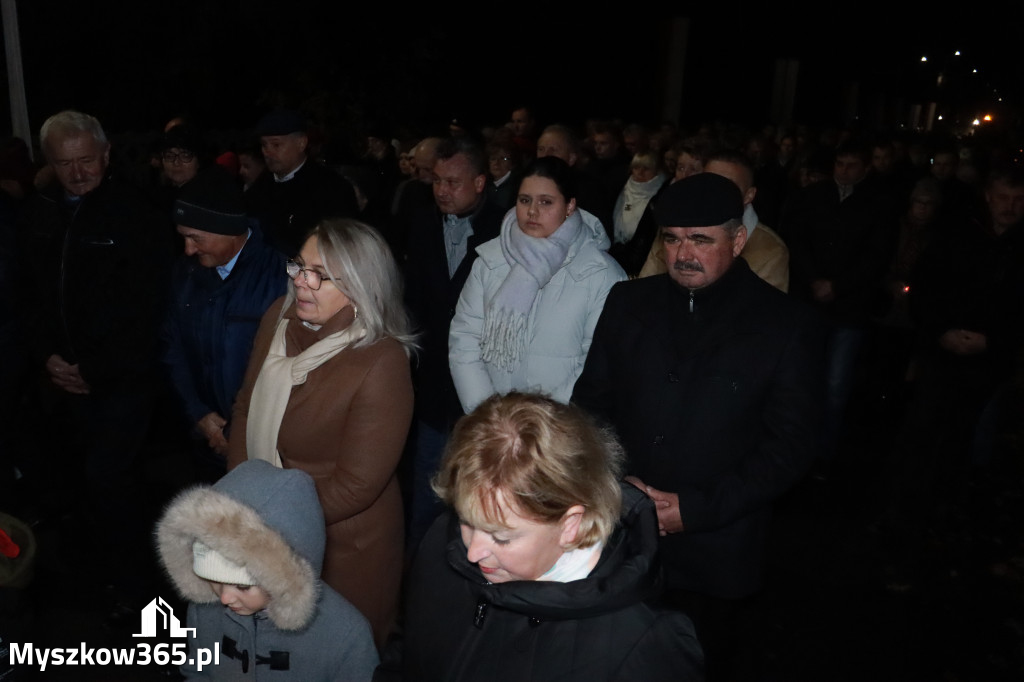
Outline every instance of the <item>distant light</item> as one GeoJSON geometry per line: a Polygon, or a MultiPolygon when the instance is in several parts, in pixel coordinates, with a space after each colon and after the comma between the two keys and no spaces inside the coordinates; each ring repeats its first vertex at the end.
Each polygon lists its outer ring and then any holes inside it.
{"type": "Polygon", "coordinates": [[[1001,102],[1003,101],[1001,97],[999,97],[997,101],[1001,102]]]}
{"type": "Polygon", "coordinates": [[[977,74],[975,73],[977,73],[977,69],[973,69],[972,72],[973,73],[977,74]]]}
{"type": "Polygon", "coordinates": [[[939,115],[938,118],[938,120],[943,120],[943,116],[941,115],[939,115]]]}
{"type": "Polygon", "coordinates": [[[974,119],[972,123],[973,126],[978,126],[980,123],[981,122],[977,119],[974,119]]]}
{"type": "Polygon", "coordinates": [[[987,122],[991,122],[992,118],[992,116],[990,115],[985,115],[983,118],[983,120],[987,122]]]}
{"type": "Polygon", "coordinates": [[[958,50],[954,52],[954,56],[960,56],[961,52],[958,50]]]}
{"type": "Polygon", "coordinates": [[[926,56],[922,56],[921,58],[921,62],[927,62],[928,60],[926,56]]]}

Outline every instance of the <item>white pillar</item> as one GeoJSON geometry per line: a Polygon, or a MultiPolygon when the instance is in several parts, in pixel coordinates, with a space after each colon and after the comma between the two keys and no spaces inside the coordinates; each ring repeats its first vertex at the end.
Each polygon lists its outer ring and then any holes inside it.
{"type": "Polygon", "coordinates": [[[8,76],[11,118],[13,135],[25,141],[31,158],[33,148],[31,127],[29,123],[22,65],[16,4],[14,0],[0,0],[0,9],[2,9],[3,34],[8,76]]]}

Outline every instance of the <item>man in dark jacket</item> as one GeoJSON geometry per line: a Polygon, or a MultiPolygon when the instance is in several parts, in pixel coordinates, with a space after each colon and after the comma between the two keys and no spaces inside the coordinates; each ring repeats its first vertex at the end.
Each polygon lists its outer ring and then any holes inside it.
{"type": "Polygon", "coordinates": [[[261,174],[245,194],[247,214],[260,222],[270,244],[290,257],[298,253],[307,234],[324,218],[337,217],[354,217],[359,213],[354,189],[347,180],[307,156],[309,141],[304,117],[296,111],[280,110],[266,115],[256,126],[268,172],[261,174]]]}
{"type": "Polygon", "coordinates": [[[285,257],[264,243],[260,230],[245,217],[241,190],[226,174],[213,167],[184,186],[172,212],[185,245],[184,255],[177,263],[172,276],[171,303],[162,333],[162,359],[187,419],[205,443],[197,451],[200,478],[213,481],[224,474],[228,429],[227,423],[236,394],[241,385],[257,328],[265,310],[286,291],[285,257]]]}
{"type": "Polygon", "coordinates": [[[812,459],[821,389],[822,338],[808,310],[755,276],[739,254],[746,241],[741,193],[733,181],[705,172],[673,184],[655,210],[665,248],[669,273],[615,285],[609,295],[572,400],[613,425],[627,451],[629,479],[656,502],[670,603],[684,607],[695,622],[707,655],[709,678],[727,661],[731,624],[740,600],[759,590],[771,504],[800,478],[812,459]],[[714,631],[709,623],[725,620],[724,631],[714,631]]]}
{"type": "MultiPolygon", "coordinates": [[[[72,422],[71,430],[74,459],[50,470],[84,478],[96,541],[96,556],[115,558],[115,547],[125,545],[124,529],[138,516],[127,500],[131,492],[127,476],[147,433],[153,403],[157,334],[170,260],[171,229],[169,222],[134,189],[107,174],[110,145],[97,119],[77,111],[64,111],[49,118],[41,128],[40,145],[58,181],[30,199],[22,213],[23,253],[32,270],[25,276],[27,329],[32,347],[59,393],[58,404],[66,408],[72,422]],[[74,470],[84,464],[84,473],[74,470]]],[[[119,576],[112,574],[105,579],[116,582],[119,576]]]]}
{"type": "Polygon", "coordinates": [[[483,149],[467,138],[449,138],[439,146],[434,167],[433,191],[436,205],[422,209],[412,222],[406,266],[406,296],[409,309],[422,335],[422,347],[414,375],[416,402],[413,499],[409,536],[414,544],[421,537],[433,519],[443,509],[430,488],[429,479],[435,472],[449,432],[462,411],[450,372],[448,360],[448,332],[458,299],[477,254],[478,246],[498,236],[504,211],[490,200],[486,191],[488,163],[483,149]]]}
{"type": "Polygon", "coordinates": [[[878,178],[869,174],[870,160],[868,147],[857,143],[849,143],[836,150],[832,182],[815,183],[795,194],[786,212],[782,229],[790,249],[790,292],[817,308],[829,322],[825,427],[819,453],[825,466],[836,457],[847,406],[855,381],[858,356],[867,336],[868,325],[886,268],[890,262],[897,231],[897,213],[890,194],[878,178]]]}

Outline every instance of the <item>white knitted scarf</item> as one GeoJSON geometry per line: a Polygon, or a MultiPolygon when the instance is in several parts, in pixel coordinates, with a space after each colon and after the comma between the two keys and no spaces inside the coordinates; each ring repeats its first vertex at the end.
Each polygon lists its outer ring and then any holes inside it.
{"type": "Polygon", "coordinates": [[[358,319],[345,329],[325,337],[294,357],[287,357],[285,337],[289,319],[280,319],[268,353],[253,389],[249,410],[246,437],[248,459],[263,459],[281,468],[282,462],[277,447],[278,434],[293,386],[303,384],[310,372],[319,367],[350,345],[364,337],[367,332],[358,319]]]}
{"type": "Polygon", "coordinates": [[[645,183],[636,182],[631,176],[616,200],[613,216],[615,243],[624,243],[629,241],[633,236],[648,204],[664,183],[666,179],[665,174],[659,174],[645,183]]]}
{"type": "Polygon", "coordinates": [[[512,268],[490,302],[485,301],[484,322],[480,345],[482,359],[511,373],[517,365],[527,344],[527,327],[528,317],[539,292],[562,266],[574,241],[578,238],[582,225],[578,210],[573,212],[554,233],[545,238],[532,237],[520,230],[514,208],[504,218],[499,239],[503,255],[512,268]]]}

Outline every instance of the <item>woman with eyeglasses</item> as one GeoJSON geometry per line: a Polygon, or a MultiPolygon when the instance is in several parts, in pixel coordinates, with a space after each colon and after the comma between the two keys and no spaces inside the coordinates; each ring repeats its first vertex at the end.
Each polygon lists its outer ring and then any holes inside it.
{"type": "Polygon", "coordinates": [[[175,188],[179,188],[197,175],[201,167],[206,164],[207,159],[203,158],[203,145],[201,137],[196,130],[187,125],[183,124],[172,128],[165,133],[161,141],[160,156],[164,176],[169,184],[175,188]]]}
{"type": "Polygon", "coordinates": [[[228,458],[229,469],[248,459],[265,459],[281,467],[301,469],[314,477],[328,532],[322,579],[355,605],[370,621],[378,646],[382,646],[396,617],[403,557],[403,524],[401,500],[395,473],[411,420],[413,397],[408,357],[415,344],[402,301],[401,277],[385,241],[375,229],[353,220],[334,219],[322,221],[309,235],[299,255],[286,264],[291,283],[288,294],[268,309],[257,334],[247,376],[235,404],[228,458]]]}

